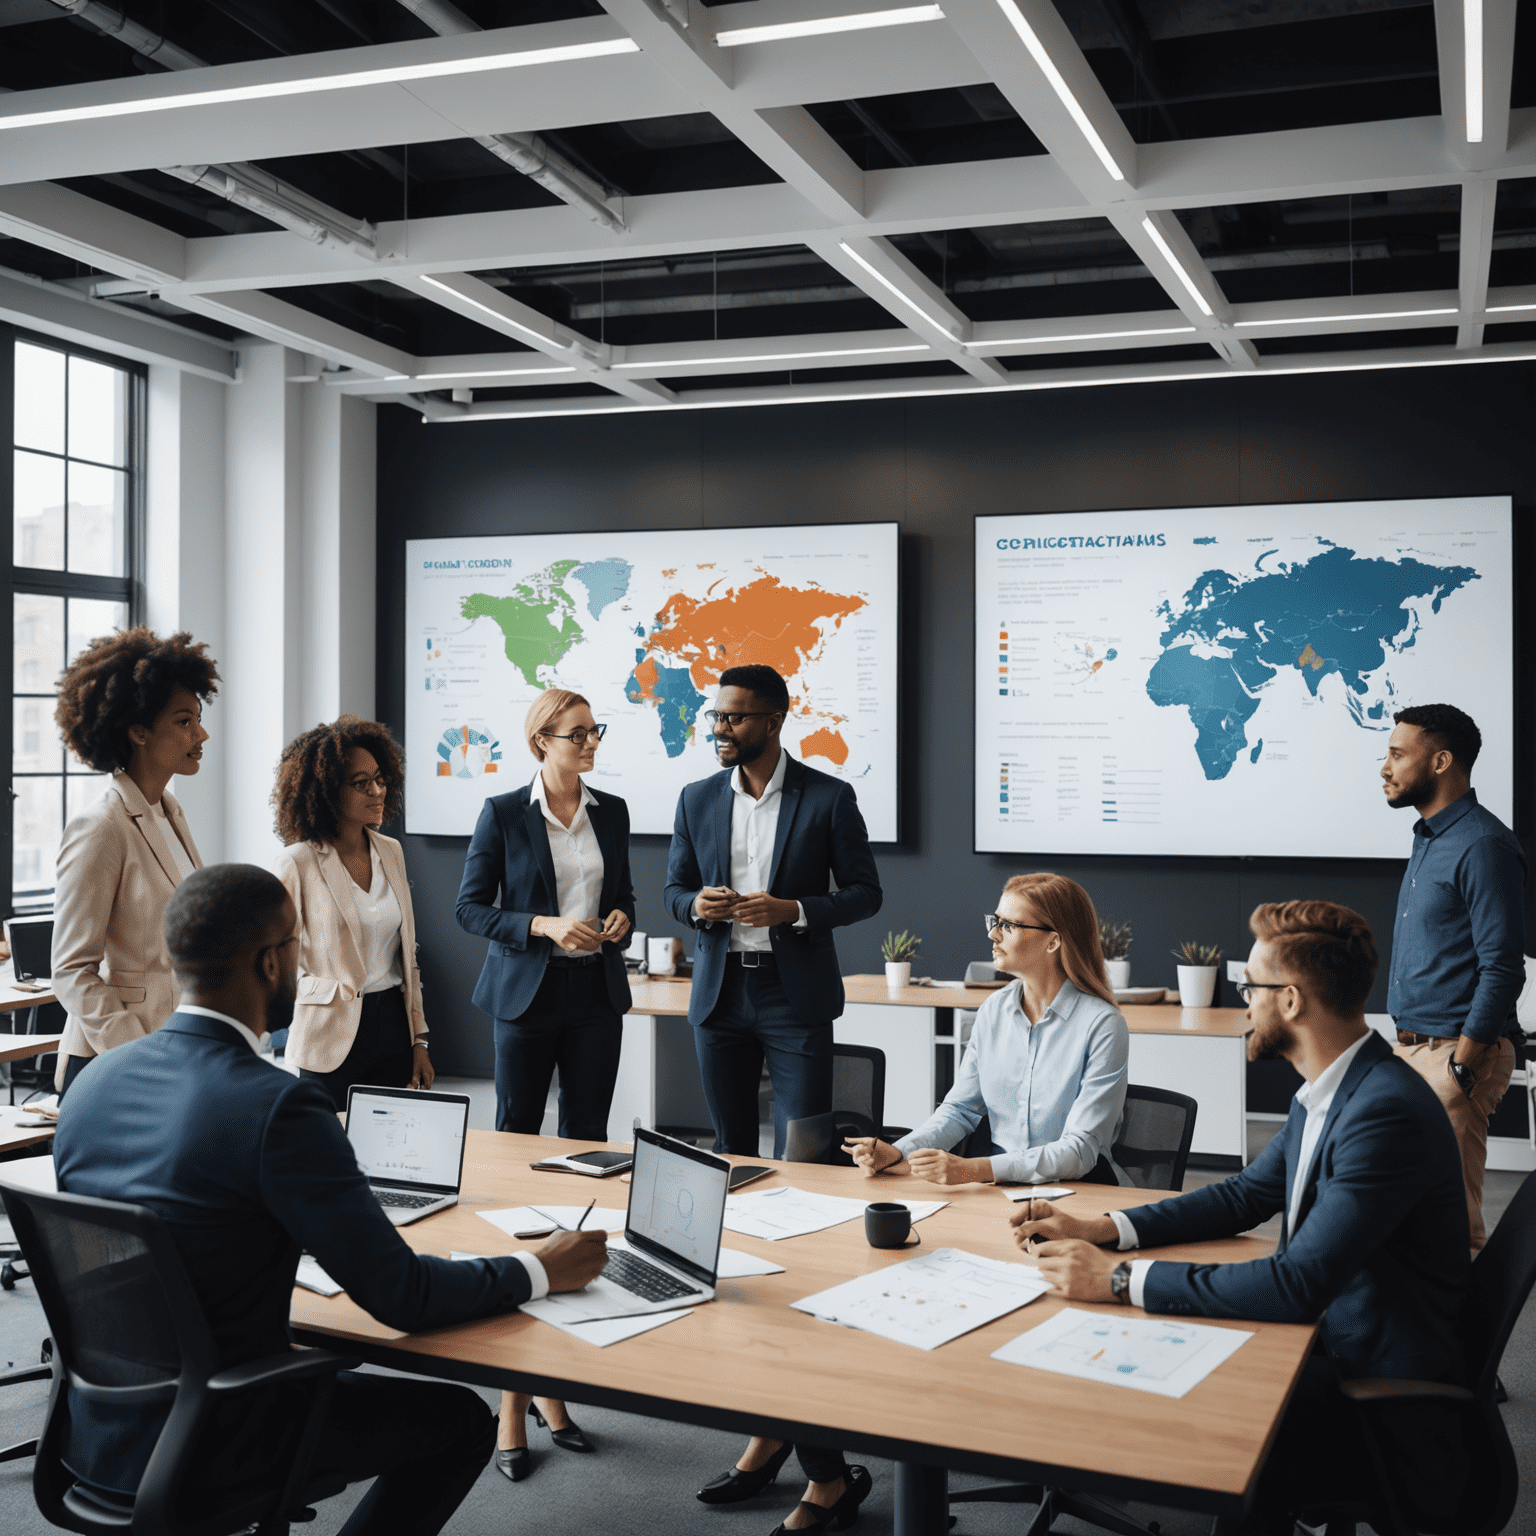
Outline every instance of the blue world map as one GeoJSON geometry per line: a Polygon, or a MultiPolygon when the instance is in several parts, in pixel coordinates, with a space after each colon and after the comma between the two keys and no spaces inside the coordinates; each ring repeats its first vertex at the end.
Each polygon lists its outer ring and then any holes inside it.
{"type": "Polygon", "coordinates": [[[1393,689],[1389,678],[1378,675],[1390,656],[1414,646],[1422,623],[1413,602],[1438,615],[1444,599],[1480,577],[1472,567],[1360,556],[1350,549],[1320,539],[1323,550],[1314,558],[1263,570],[1274,549],[1260,556],[1251,575],[1213,568],[1202,573],[1178,603],[1162,602],[1157,616],[1167,624],[1145,687],[1154,705],[1185,708],[1196,731],[1195,750],[1207,781],[1224,780],[1243,753],[1256,763],[1264,749],[1262,737],[1250,747],[1247,728],[1282,673],[1298,671],[1314,699],[1324,678],[1337,673],[1345,683],[1344,703],[1356,724],[1366,730],[1390,729],[1393,689]]]}

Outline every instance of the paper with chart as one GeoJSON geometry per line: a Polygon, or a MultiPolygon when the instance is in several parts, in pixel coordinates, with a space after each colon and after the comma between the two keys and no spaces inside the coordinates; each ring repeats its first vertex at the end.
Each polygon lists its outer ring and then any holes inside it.
{"type": "MultiPolygon", "coordinates": [[[[727,1198],[724,1226],[739,1234],[774,1241],[820,1231],[862,1217],[868,1202],[784,1187],[727,1198]]],[[[943,1201],[905,1201],[914,1222],[922,1220],[948,1203],[943,1201]]]]}
{"type": "Polygon", "coordinates": [[[1065,1308],[1047,1321],[1013,1339],[993,1353],[991,1358],[1088,1380],[1098,1381],[1180,1399],[1254,1336],[1251,1332],[1153,1317],[1117,1316],[1065,1308]]]}
{"type": "Polygon", "coordinates": [[[922,1349],[933,1349],[1021,1307],[1053,1288],[1033,1267],[995,1260],[949,1248],[942,1248],[854,1279],[792,1303],[792,1307],[824,1320],[922,1349]]]}
{"type": "Polygon", "coordinates": [[[509,1236],[515,1237],[516,1233],[553,1227],[575,1230],[580,1222],[582,1230],[601,1230],[609,1232],[622,1232],[626,1224],[626,1211],[617,1209],[597,1207],[587,1213],[585,1206],[538,1204],[475,1213],[509,1236]]]}

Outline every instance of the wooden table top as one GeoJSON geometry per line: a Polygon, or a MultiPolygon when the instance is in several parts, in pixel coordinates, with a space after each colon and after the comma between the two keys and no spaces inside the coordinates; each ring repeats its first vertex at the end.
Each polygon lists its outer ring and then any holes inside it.
{"type": "Polygon", "coordinates": [[[56,1132],[53,1124],[29,1126],[17,1123],[21,1118],[32,1119],[37,1118],[21,1106],[0,1105],[0,1153],[16,1151],[22,1148],[51,1140],[56,1132]]]}
{"type": "MultiPolygon", "coordinates": [[[[774,1244],[726,1231],[725,1245],[785,1264],[787,1273],[722,1281],[715,1302],[696,1307],[692,1315],[605,1349],[585,1344],[518,1312],[413,1337],[385,1328],[349,1300],[295,1290],[292,1318],[307,1342],[357,1351],[377,1363],[715,1427],[835,1444],[902,1460],[1108,1491],[1218,1512],[1236,1512],[1255,1479],[1315,1332],[1310,1326],[1214,1323],[1251,1330],[1255,1337],[1183,1399],[1173,1400],[992,1361],[989,1353],[1065,1305],[1053,1293],[929,1354],[793,1312],[788,1303],[860,1274],[902,1261],[903,1254],[869,1248],[859,1221],[774,1244]]],[[[522,1248],[475,1212],[534,1202],[626,1204],[627,1185],[529,1170],[528,1162],[575,1142],[470,1131],[460,1206],[400,1229],[418,1252],[504,1254],[522,1248]]],[[[999,1190],[981,1184],[943,1188],[907,1179],[867,1180],[853,1169],[785,1163],[753,1190],[781,1184],[860,1198],[947,1198],[951,1204],[920,1225],[924,1251],[949,1245],[1001,1260],[1023,1261],[1005,1221],[1011,1207],[999,1190]]],[[[1157,1256],[1212,1262],[1265,1258],[1273,1245],[1242,1237],[1163,1251],[1157,1256]]],[[[1086,1185],[1061,1205],[1086,1214],[1147,1203],[1157,1192],[1086,1185]]]]}
{"type": "Polygon", "coordinates": [[[57,998],[49,983],[44,983],[44,990],[36,992],[20,989],[12,980],[9,965],[0,969],[0,1013],[20,1011],[55,1002],[57,998]]]}
{"type": "MultiPolygon", "coordinates": [[[[1167,1005],[1122,1005],[1121,1009],[1131,1033],[1242,1039],[1252,1031],[1245,1010],[1228,1008],[1179,1008],[1167,1005]]],[[[889,991],[882,975],[851,975],[843,978],[848,1003],[935,1008],[977,1009],[998,989],[930,986],[911,986],[889,991]]],[[[647,1015],[680,1016],[687,1014],[692,984],[688,979],[631,977],[632,1013],[647,1015]]]]}
{"type": "Polygon", "coordinates": [[[57,1051],[63,1038],[63,1034],[21,1034],[13,1035],[0,1032],[0,1062],[5,1062],[25,1059],[57,1051]]]}

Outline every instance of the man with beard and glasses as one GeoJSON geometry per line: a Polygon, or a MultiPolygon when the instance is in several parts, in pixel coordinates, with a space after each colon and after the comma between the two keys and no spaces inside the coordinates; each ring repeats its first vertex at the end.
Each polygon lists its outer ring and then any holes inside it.
{"type": "Polygon", "coordinates": [[[1470,717],[1450,704],[1431,704],[1397,711],[1381,775],[1388,806],[1417,810],[1412,849],[1397,903],[1386,1003],[1398,1030],[1397,1054],[1426,1079],[1446,1110],[1458,1143],[1474,1257],[1486,1241],[1482,1202],[1489,1121],[1509,1085],[1514,1066],[1515,1007],[1525,981],[1525,855],[1515,835],[1478,801],[1469,777],[1481,747],[1481,733],[1470,717]]]}
{"type": "MultiPolygon", "coordinates": [[[[413,1333],[509,1311],[532,1297],[584,1286],[607,1262],[603,1232],[562,1233],[533,1253],[458,1262],[414,1253],[387,1219],[365,1180],[325,1089],[278,1069],[259,1056],[262,1035],[292,1018],[297,974],[296,912],[281,881],[255,866],[230,864],[195,871],[180,884],[165,909],[164,935],[181,994],[180,1007],[159,1031],[109,1052],[77,1081],[62,1108],[53,1152],[61,1191],[143,1205],[166,1221],[218,1347],[220,1370],[290,1348],[289,1310],[300,1251],[309,1251],[360,1306],[391,1327],[413,1333]]],[[[375,1482],[343,1527],[345,1536],[430,1536],[444,1526],[492,1455],[497,1422],[473,1390],[445,1383],[341,1373],[314,1456],[314,1471],[375,1482]]],[[[290,1395],[276,1391],[214,1411],[190,1500],[216,1506],[220,1491],[273,1478],[297,1410],[290,1395]]],[[[83,1483],[119,1496],[134,1494],[167,1415],[162,1407],[111,1407],[71,1394],[64,1462],[83,1483]]]]}
{"type": "MultiPolygon", "coordinates": [[[[1069,1299],[1127,1304],[1155,1314],[1321,1324],[1325,1353],[1309,1362],[1261,1478],[1255,1508],[1255,1527],[1289,1533],[1294,1511],[1361,1495],[1368,1462],[1338,1378],[1396,1378],[1462,1384],[1463,1360],[1457,1325],[1470,1271],[1466,1210],[1450,1124],[1430,1089],[1366,1023],[1363,1009],[1378,967],[1374,938],[1365,920],[1346,908],[1317,900],[1258,906],[1249,922],[1255,938],[1242,988],[1253,1026],[1249,1059],[1284,1056],[1304,1078],[1283,1129],[1248,1168],[1226,1181],[1143,1207],[1090,1219],[1054,1211],[1043,1201],[1027,1202],[1010,1218],[1018,1245],[1037,1257],[1041,1272],[1069,1299]],[[1127,1259],[1118,1252],[1235,1236],[1277,1215],[1284,1220],[1272,1257],[1227,1265],[1127,1259]]],[[[1399,1403],[1389,1424],[1397,1479],[1412,1508],[1445,1519],[1454,1511],[1466,1473],[1455,1403],[1399,1403]]]]}

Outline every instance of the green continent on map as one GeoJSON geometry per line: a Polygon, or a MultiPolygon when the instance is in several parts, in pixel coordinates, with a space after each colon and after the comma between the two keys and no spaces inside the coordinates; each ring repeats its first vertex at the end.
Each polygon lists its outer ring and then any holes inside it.
{"type": "Polygon", "coordinates": [[[562,559],[514,587],[510,595],[497,597],[477,592],[462,599],[460,616],[471,621],[484,617],[491,619],[503,633],[505,654],[532,687],[546,687],[538,674],[540,667],[554,667],[585,634],[575,615],[577,606],[563,583],[580,562],[562,559]]]}
{"type": "Polygon", "coordinates": [[[1371,677],[1388,659],[1414,646],[1420,623],[1406,605],[1412,600],[1428,601],[1437,615],[1445,598],[1480,577],[1470,566],[1436,566],[1417,560],[1362,557],[1335,545],[1310,560],[1246,577],[1215,568],[1201,574],[1176,608],[1165,601],[1158,613],[1168,623],[1146,685],[1149,698],[1159,707],[1185,707],[1196,730],[1195,751],[1208,781],[1223,780],[1247,746],[1246,724],[1260,709],[1262,693],[1282,671],[1297,669],[1314,698],[1324,677],[1336,672],[1345,682],[1348,713],[1362,729],[1386,729],[1388,697],[1371,698],[1371,677]]]}

